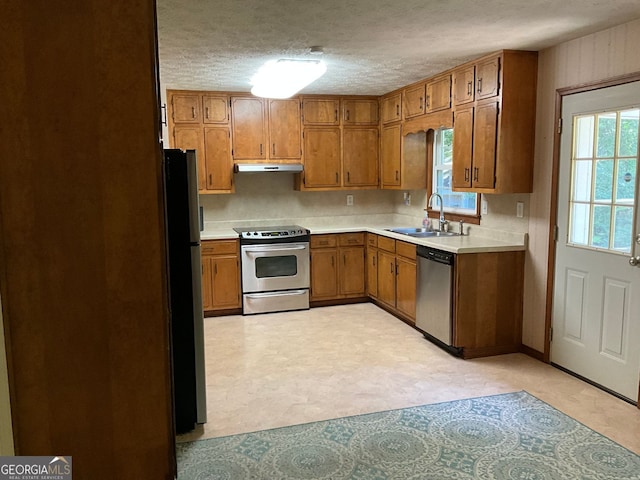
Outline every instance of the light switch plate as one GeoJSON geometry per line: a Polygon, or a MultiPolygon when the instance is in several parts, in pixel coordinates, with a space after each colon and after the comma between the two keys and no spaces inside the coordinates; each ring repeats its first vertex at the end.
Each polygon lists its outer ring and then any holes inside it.
{"type": "Polygon", "coordinates": [[[516,216],[519,218],[523,218],[524,214],[524,202],[517,202],[517,211],[516,216]]]}
{"type": "Polygon", "coordinates": [[[488,209],[487,202],[484,197],[482,197],[481,202],[481,213],[482,215],[486,215],[488,213],[488,209]]]}
{"type": "Polygon", "coordinates": [[[347,195],[346,198],[346,205],[349,206],[353,206],[353,195],[347,195]]]}

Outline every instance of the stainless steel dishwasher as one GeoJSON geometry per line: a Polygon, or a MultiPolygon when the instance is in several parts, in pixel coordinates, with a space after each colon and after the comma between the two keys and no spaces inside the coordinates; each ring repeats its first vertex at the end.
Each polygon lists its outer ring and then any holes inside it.
{"type": "Polygon", "coordinates": [[[424,333],[426,338],[443,347],[451,353],[459,355],[459,350],[452,346],[453,341],[452,310],[453,300],[452,296],[453,288],[453,270],[455,254],[424,246],[417,246],[418,268],[417,294],[416,301],[416,326],[424,333]]]}

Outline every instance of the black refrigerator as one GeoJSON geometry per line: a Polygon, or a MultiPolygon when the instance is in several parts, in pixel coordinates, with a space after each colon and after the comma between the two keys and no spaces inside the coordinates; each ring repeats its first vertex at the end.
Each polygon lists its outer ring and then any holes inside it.
{"type": "Polygon", "coordinates": [[[167,231],[172,365],[174,406],[176,433],[183,433],[193,430],[197,424],[206,423],[206,394],[204,348],[204,331],[201,278],[200,213],[198,198],[198,185],[196,152],[192,150],[164,149],[165,210],[167,231]]]}

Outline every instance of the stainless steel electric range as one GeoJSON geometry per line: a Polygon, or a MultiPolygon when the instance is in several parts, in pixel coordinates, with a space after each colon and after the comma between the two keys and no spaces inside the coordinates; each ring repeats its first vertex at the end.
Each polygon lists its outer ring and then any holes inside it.
{"type": "Polygon", "coordinates": [[[243,307],[243,315],[251,314],[306,309],[309,309],[310,263],[309,242],[311,233],[305,228],[295,225],[287,226],[251,227],[233,228],[240,236],[243,307]]]}

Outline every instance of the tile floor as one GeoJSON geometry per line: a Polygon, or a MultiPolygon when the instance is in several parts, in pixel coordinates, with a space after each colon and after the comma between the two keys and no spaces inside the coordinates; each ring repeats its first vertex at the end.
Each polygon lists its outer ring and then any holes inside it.
{"type": "Polygon", "coordinates": [[[189,434],[180,436],[179,441],[202,439],[391,409],[521,390],[525,390],[640,455],[640,410],[567,374],[523,354],[513,354],[470,360],[457,359],[425,340],[418,332],[371,303],[317,308],[306,311],[245,316],[205,318],[208,422],[189,434]]]}

